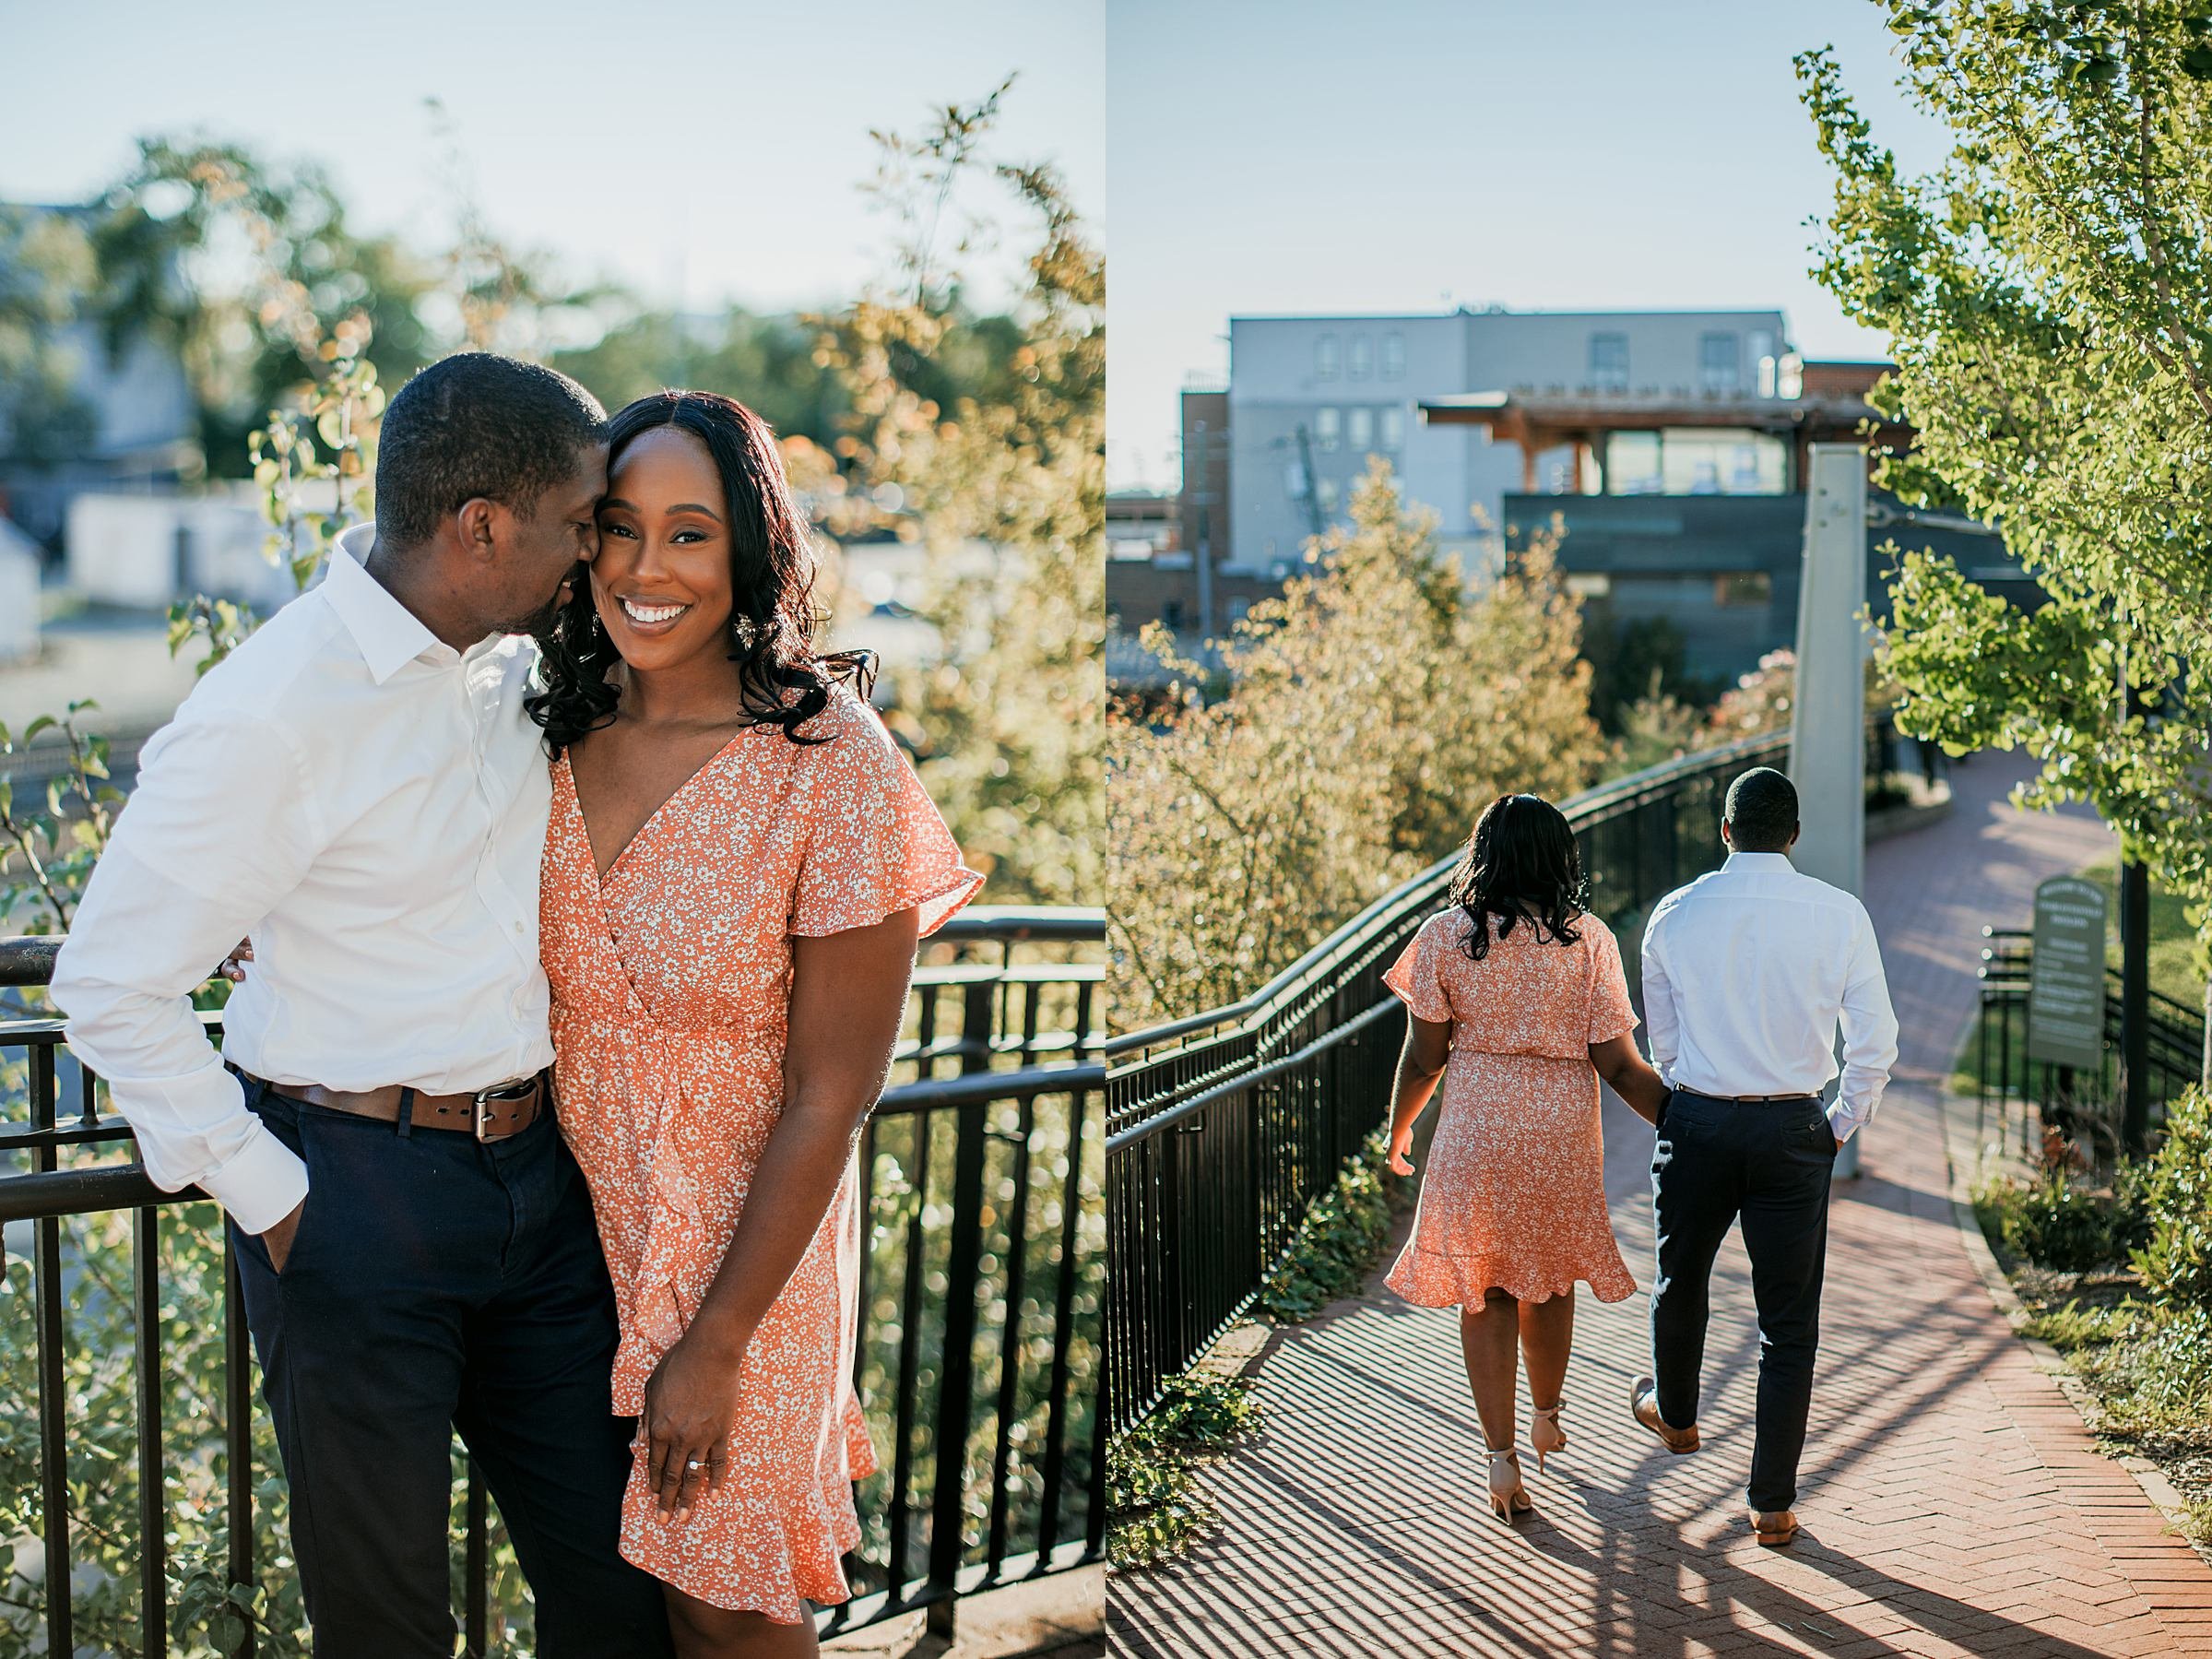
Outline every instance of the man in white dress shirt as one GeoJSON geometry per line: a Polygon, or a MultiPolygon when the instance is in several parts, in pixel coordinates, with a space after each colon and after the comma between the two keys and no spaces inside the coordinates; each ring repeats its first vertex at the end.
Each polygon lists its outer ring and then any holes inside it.
{"type": "Polygon", "coordinates": [[[1653,911],[1642,942],[1642,987],[1652,1063],[1674,1090],[1660,1116],[1652,1172],[1658,1255],[1650,1303],[1655,1376],[1637,1380],[1631,1400],[1634,1416],[1674,1452],[1694,1452],[1711,1266],[1730,1225],[1739,1223],[1752,1271],[1760,1341],[1756,1435],[1747,1491],[1753,1531],[1761,1544],[1786,1545],[1798,1530],[1792,1510],[1812,1392],[1831,1170],[1839,1145],[1874,1116],[1897,1053],[1897,1029],[1872,923],[1857,897],[1795,871],[1786,854],[1799,831],[1797,792],[1782,773],[1761,766],[1738,776],[1728,790],[1721,835],[1731,852],[1722,867],[1663,898],[1653,911]],[[1841,1084],[1834,1105],[1823,1110],[1822,1093],[1838,1073],[1834,1040],[1842,1033],[1841,1084]]]}
{"type": "Polygon", "coordinates": [[[482,1468],[534,1591],[544,1659],[620,1659],[670,1651],[659,1587],[616,1550],[632,1426],[611,1415],[614,1300],[583,1181],[551,1120],[547,982],[538,963],[538,869],[550,800],[546,751],[522,704],[538,628],[597,544],[595,515],[606,480],[601,409],[584,388],[545,368],[472,352],[424,369],[392,399],[380,433],[376,523],[347,531],[321,585],[287,606],[203,681],[144,752],[141,775],[61,951],[52,985],[76,1053],[107,1080],[153,1181],[171,1191],[196,1185],[227,1211],[290,1495],[293,1547],[321,1659],[451,1659],[456,1635],[449,1600],[450,1446],[456,1429],[482,1468]],[[212,965],[250,933],[255,966],[228,1002],[219,1058],[188,1001],[212,965]]]}

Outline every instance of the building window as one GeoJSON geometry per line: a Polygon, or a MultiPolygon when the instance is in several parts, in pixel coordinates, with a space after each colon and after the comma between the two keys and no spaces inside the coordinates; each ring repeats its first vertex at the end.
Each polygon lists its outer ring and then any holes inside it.
{"type": "Polygon", "coordinates": [[[1719,609],[1762,607],[1771,604],[1771,574],[1762,571],[1724,573],[1715,577],[1713,603],[1719,609]]]}
{"type": "Polygon", "coordinates": [[[1372,449],[1374,441],[1373,411],[1363,406],[1348,410],[1347,426],[1348,447],[1355,454],[1364,455],[1372,449]]]}
{"type": "Polygon", "coordinates": [[[1626,391],[1629,385],[1628,349],[1627,336],[1621,333],[1595,333],[1590,338],[1590,376],[1592,388],[1601,391],[1626,391]]]}
{"type": "Polygon", "coordinates": [[[1321,380],[1334,380],[1339,373],[1339,340],[1336,335],[1331,333],[1318,336],[1315,348],[1315,377],[1321,380]]]}
{"type": "Polygon", "coordinates": [[[1323,513],[1334,513],[1338,506],[1341,494],[1339,483],[1334,479],[1319,479],[1316,484],[1316,504],[1323,513]]]}
{"type": "Polygon", "coordinates": [[[1707,393],[1734,393],[1742,389],[1739,338],[1734,333],[1707,333],[1700,337],[1699,360],[1699,385],[1707,393]]]}
{"type": "Polygon", "coordinates": [[[1660,437],[1655,432],[1616,432],[1607,435],[1603,470],[1608,492],[1616,495],[1657,494],[1662,490],[1660,437]]]}
{"type": "Polygon", "coordinates": [[[1162,607],[1161,621],[1171,631],[1178,632],[1185,626],[1185,616],[1183,605],[1179,600],[1171,599],[1164,602],[1162,607]]]}
{"type": "Polygon", "coordinates": [[[1372,372],[1372,343],[1369,335],[1363,333],[1350,336],[1347,367],[1349,378],[1366,379],[1372,372]]]}
{"type": "Polygon", "coordinates": [[[1316,411],[1313,433],[1316,447],[1324,452],[1332,452],[1338,447],[1341,435],[1341,411],[1333,407],[1322,407],[1316,411]]]}
{"type": "Polygon", "coordinates": [[[1405,350],[1403,334],[1392,331],[1382,335],[1380,355],[1380,371],[1382,378],[1394,379],[1402,377],[1405,368],[1405,350]]]}
{"type": "Polygon", "coordinates": [[[1569,594],[1585,598],[1603,598],[1610,596],[1612,586],[1610,573],[1596,572],[1592,573],[1569,573],[1565,575],[1564,586],[1569,594]]]}
{"type": "Polygon", "coordinates": [[[1404,433],[1404,409],[1398,406],[1389,406],[1378,410],[1378,448],[1385,454],[1397,454],[1402,449],[1404,433]]]}
{"type": "Polygon", "coordinates": [[[1781,438],[1748,429],[1671,429],[1662,433],[1662,492],[1667,494],[1776,495],[1784,492],[1788,448],[1781,438]]]}

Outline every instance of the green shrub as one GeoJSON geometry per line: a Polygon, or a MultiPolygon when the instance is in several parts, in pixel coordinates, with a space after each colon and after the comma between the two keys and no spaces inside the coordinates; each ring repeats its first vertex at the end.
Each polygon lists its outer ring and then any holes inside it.
{"type": "Polygon", "coordinates": [[[1391,1229],[1394,1178],[1387,1171],[1387,1134],[1378,1132],[1347,1162],[1332,1189],[1313,1205],[1278,1271],[1261,1290],[1258,1310],[1281,1322],[1295,1322],[1310,1317],[1330,1303],[1358,1291],[1387,1242],[1391,1229]]]}
{"type": "Polygon", "coordinates": [[[1108,1556],[1117,1568],[1152,1567],[1176,1556],[1214,1529],[1220,1519],[1199,1475],[1200,1469],[1254,1431],[1260,1409],[1249,1379],[1189,1372],[1170,1381],[1160,1405],[1112,1442],[1108,1453],[1108,1556]]]}
{"type": "Polygon", "coordinates": [[[2053,1164],[2026,1184],[2000,1179],[1986,1183],[1973,1194],[1976,1212],[1984,1231],[2014,1256],[2054,1271],[2086,1273],[2124,1262],[2144,1227],[2132,1191],[2116,1197],[2100,1194],[2081,1185],[2064,1165],[2053,1164]]]}
{"type": "Polygon", "coordinates": [[[2086,1306],[2076,1299],[2069,1299],[2061,1309],[2043,1308],[2029,1314],[2022,1327],[2023,1333],[2047,1342],[2062,1351],[2074,1352],[2109,1344],[2129,1335],[2135,1328],[2141,1313],[2140,1306],[2131,1301],[2118,1306],[2086,1306]]]}
{"type": "Polygon", "coordinates": [[[2165,1310],[2139,1306],[2114,1311],[2115,1337],[2110,1343],[2076,1353],[2074,1362],[2094,1387],[2104,1414],[2103,1430],[2123,1437],[2203,1441],[2212,1424],[2212,1309],[2199,1307],[2165,1310]]]}
{"type": "Polygon", "coordinates": [[[2170,1106],[2164,1138],[2143,1179],[2142,1197],[2148,1236],[2133,1255],[2133,1262],[2153,1297],[2171,1307],[2212,1308],[2212,1098],[2193,1088],[2170,1106]]]}

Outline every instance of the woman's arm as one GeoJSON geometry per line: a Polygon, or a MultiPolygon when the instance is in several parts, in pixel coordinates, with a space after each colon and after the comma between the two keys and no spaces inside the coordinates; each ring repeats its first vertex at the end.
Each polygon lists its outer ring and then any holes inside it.
{"type": "Polygon", "coordinates": [[[710,1490],[721,1485],[726,1443],[735,1414],[737,1377],[751,1336],[792,1274],[828,1213],[866,1120],[883,1089],[906,1001],[918,933],[918,911],[909,908],[872,926],[796,939],[781,1114],[758,1164],[725,1258],[690,1328],[663,1357],[648,1383],[641,1428],[651,1447],[650,1478],[662,1511],[682,1520],[698,1493],[700,1462],[710,1490]]]}
{"type": "Polygon", "coordinates": [[[1400,1176],[1414,1173],[1409,1155],[1413,1128],[1431,1097],[1449,1055],[1450,1021],[1429,1021],[1409,1013],[1407,1033],[1396,1071],[1390,1150],[1390,1168],[1400,1176]]]}
{"type": "Polygon", "coordinates": [[[1589,1044],[1589,1057],[1601,1076],[1640,1118],[1656,1126],[1668,1092],[1659,1073],[1639,1054],[1631,1037],[1626,1034],[1604,1042],[1589,1044]]]}

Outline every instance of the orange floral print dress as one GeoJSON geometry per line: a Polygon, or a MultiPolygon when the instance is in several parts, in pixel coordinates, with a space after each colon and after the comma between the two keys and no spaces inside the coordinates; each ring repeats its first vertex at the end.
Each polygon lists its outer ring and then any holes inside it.
{"type": "Polygon", "coordinates": [[[1494,919],[1488,954],[1478,964],[1463,949],[1474,923],[1462,907],[1430,917],[1383,979],[1420,1019],[1452,1023],[1449,1061],[1438,1086],[1439,1115],[1422,1174],[1414,1232],[1385,1282],[1406,1299],[1426,1307],[1479,1304],[1490,1287],[1532,1302],[1570,1291],[1583,1279],[1603,1302],[1622,1301],[1637,1288],[1614,1238],[1604,1190],[1599,1082],[1587,1048],[1626,1034],[1637,1026],[1616,941],[1602,921],[1589,915],[1573,921],[1577,942],[1564,945],[1521,920],[1501,938],[1494,919]]]}
{"type": "MultiPolygon", "coordinates": [[[[541,876],[541,951],[551,987],[558,1121],[586,1178],[618,1299],[621,1333],[612,1387],[616,1413],[637,1415],[653,1368],[689,1324],[723,1262],[754,1172],[779,1115],[795,936],[828,935],[918,907],[925,935],[965,904],[980,883],[879,717],[843,686],[800,732],[823,743],[794,744],[775,726],[742,730],[668,800],[598,879],[565,755],[553,765],[553,803],[541,876]]],[[[790,1623],[806,1616],[802,1602],[838,1603],[849,1596],[839,1557],[860,1538],[850,1483],[877,1467],[853,1383],[860,1235],[856,1160],[804,1257],[757,1330],[744,1358],[725,1483],[680,1524],[662,1517],[650,1499],[642,1452],[625,1497],[620,1547],[628,1559],[701,1601],[790,1623]]]]}

